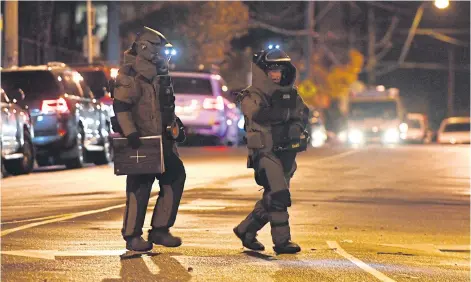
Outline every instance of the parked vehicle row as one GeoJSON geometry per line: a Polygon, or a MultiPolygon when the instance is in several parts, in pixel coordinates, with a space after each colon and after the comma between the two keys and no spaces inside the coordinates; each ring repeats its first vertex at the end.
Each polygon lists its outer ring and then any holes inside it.
{"type": "MultiPolygon", "coordinates": [[[[15,106],[29,111],[30,128],[26,134],[31,136],[35,151],[35,158],[38,165],[43,166],[62,164],[69,168],[80,168],[86,163],[105,164],[111,161],[112,155],[110,143],[110,129],[109,114],[104,108],[102,103],[96,99],[94,94],[79,73],[63,63],[52,62],[47,65],[18,67],[7,69],[2,69],[2,87],[6,93],[23,93],[21,99],[16,98],[15,106]]],[[[9,157],[5,157],[2,149],[2,157],[6,166],[9,157]]],[[[6,133],[3,127],[1,132],[6,133]]],[[[2,137],[2,147],[4,142],[2,137]]]]}

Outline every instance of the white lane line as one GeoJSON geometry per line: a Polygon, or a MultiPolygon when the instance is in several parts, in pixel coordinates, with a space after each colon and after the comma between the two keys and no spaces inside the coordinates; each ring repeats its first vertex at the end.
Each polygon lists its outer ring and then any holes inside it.
{"type": "MultiPolygon", "coordinates": [[[[67,214],[41,218],[32,219],[28,219],[28,221],[35,221],[43,219],[47,219],[40,221],[24,225],[9,229],[3,230],[0,233],[0,237],[2,237],[15,232],[35,227],[43,225],[62,221],[88,215],[104,212],[115,209],[125,207],[125,204],[117,205],[100,209],[82,212],[67,214]]],[[[318,161],[333,160],[339,158],[345,157],[346,156],[357,152],[357,150],[352,150],[335,155],[319,159],[318,161]]],[[[204,184],[197,185],[199,186],[193,185],[190,187],[185,187],[185,190],[188,190],[200,187],[200,186],[204,184]]],[[[152,200],[157,199],[158,196],[154,196],[148,201],[152,200]]],[[[244,175],[239,175],[242,177],[246,176],[246,174],[242,174],[244,175]]]]}
{"type": "Polygon", "coordinates": [[[376,270],[360,260],[349,254],[344,250],[341,248],[339,244],[335,241],[327,241],[328,246],[332,249],[338,254],[342,256],[350,261],[368,273],[374,276],[380,280],[381,281],[390,282],[394,282],[396,281],[388,277],[382,273],[376,270]]]}
{"type": "Polygon", "coordinates": [[[44,217],[36,218],[21,220],[17,220],[2,222],[0,224],[3,225],[8,224],[12,224],[28,222],[43,220],[56,218],[62,216],[60,215],[55,215],[51,216],[48,216],[44,217]]]}
{"type": "Polygon", "coordinates": [[[119,249],[115,250],[70,250],[66,251],[52,250],[27,250],[5,251],[0,252],[3,255],[20,256],[25,257],[45,259],[50,260],[54,260],[58,257],[85,257],[108,256],[119,256],[126,253],[128,251],[125,249],[119,249]]]}
{"type": "Polygon", "coordinates": [[[104,212],[114,209],[120,208],[125,206],[125,204],[119,204],[121,205],[117,205],[100,209],[82,212],[67,214],[61,215],[56,218],[41,221],[28,224],[24,225],[18,227],[5,230],[2,230],[0,234],[0,238],[11,233],[46,224],[58,222],[83,216],[104,212]]]}

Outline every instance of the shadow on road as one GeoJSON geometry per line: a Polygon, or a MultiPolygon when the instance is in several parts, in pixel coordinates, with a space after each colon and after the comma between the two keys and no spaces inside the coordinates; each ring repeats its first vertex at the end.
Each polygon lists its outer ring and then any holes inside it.
{"type": "Polygon", "coordinates": [[[262,259],[268,261],[275,261],[278,260],[274,257],[269,255],[265,255],[265,254],[253,251],[244,251],[243,253],[247,255],[255,258],[262,259]]]}
{"type": "Polygon", "coordinates": [[[171,254],[166,254],[154,253],[149,256],[151,261],[156,265],[159,270],[156,274],[151,272],[141,256],[121,260],[120,279],[103,279],[102,282],[134,281],[189,281],[191,277],[189,270],[182,266],[175,258],[171,257],[171,254]]]}

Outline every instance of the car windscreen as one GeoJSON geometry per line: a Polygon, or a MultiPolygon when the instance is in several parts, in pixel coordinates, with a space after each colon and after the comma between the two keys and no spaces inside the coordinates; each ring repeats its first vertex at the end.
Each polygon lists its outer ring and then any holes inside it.
{"type": "Polygon", "coordinates": [[[381,102],[377,101],[363,101],[361,102],[354,102],[350,104],[349,114],[349,118],[358,120],[368,118],[389,119],[393,119],[397,118],[397,105],[395,101],[385,101],[381,102]]]}
{"type": "Polygon", "coordinates": [[[175,94],[185,94],[208,95],[213,95],[211,83],[209,79],[202,78],[180,77],[172,77],[172,80],[175,94]]]}
{"type": "Polygon", "coordinates": [[[444,132],[469,132],[470,130],[470,123],[450,123],[452,124],[447,124],[444,129],[444,132]]]}
{"type": "Polygon", "coordinates": [[[105,94],[105,92],[103,88],[107,88],[108,82],[106,77],[103,71],[96,70],[92,70],[90,71],[80,71],[80,73],[83,77],[85,81],[92,91],[95,97],[99,99],[103,97],[105,94]]]}
{"type": "Polygon", "coordinates": [[[1,77],[1,86],[8,92],[7,90],[14,91],[21,88],[25,94],[25,101],[32,101],[40,99],[56,99],[60,94],[60,88],[54,76],[50,71],[22,71],[2,72],[1,77]]]}
{"type": "Polygon", "coordinates": [[[420,121],[418,120],[409,120],[408,125],[409,128],[418,129],[420,129],[422,126],[420,121]]]}

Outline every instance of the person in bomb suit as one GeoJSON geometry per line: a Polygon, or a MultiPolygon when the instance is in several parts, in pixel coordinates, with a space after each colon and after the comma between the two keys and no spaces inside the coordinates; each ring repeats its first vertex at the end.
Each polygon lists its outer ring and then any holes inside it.
{"type": "Polygon", "coordinates": [[[172,235],[169,231],[175,221],[183,191],[186,177],[185,168],[179,157],[175,142],[183,142],[185,138],[183,125],[175,113],[175,100],[172,83],[169,73],[168,64],[174,48],[161,33],[145,26],[142,31],[138,34],[131,48],[124,53],[124,63],[118,73],[114,87],[114,99],[113,106],[116,118],[113,124],[114,130],[119,132],[128,139],[128,143],[134,150],[141,146],[140,137],[162,135],[165,172],[158,175],[128,175],[126,181],[126,206],[123,223],[122,235],[126,242],[126,249],[133,251],[148,251],[152,249],[152,243],[169,247],[179,247],[182,242],[180,238],[172,235]],[[152,228],[149,232],[148,241],[142,238],[142,230],[152,186],[155,180],[159,179],[160,193],[153,212],[151,223],[152,228]]]}
{"type": "Polygon", "coordinates": [[[247,166],[255,170],[255,179],[258,185],[263,186],[264,190],[262,199],[257,202],[252,212],[237,226],[233,230],[237,237],[241,240],[244,247],[254,250],[261,251],[265,249],[264,245],[256,239],[257,232],[269,222],[271,226],[271,232],[275,253],[296,253],[301,250],[300,246],[291,241],[288,209],[291,205],[290,180],[293,176],[297,168],[295,160],[297,153],[306,150],[309,140],[306,130],[309,114],[308,108],[293,86],[296,78],[296,69],[291,63],[290,57],[283,50],[275,49],[264,50],[254,55],[252,66],[252,85],[242,91],[237,97],[244,115],[247,144],[249,153],[247,166]]]}

